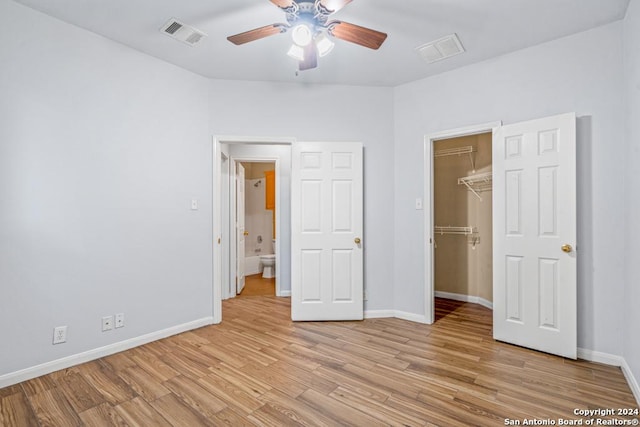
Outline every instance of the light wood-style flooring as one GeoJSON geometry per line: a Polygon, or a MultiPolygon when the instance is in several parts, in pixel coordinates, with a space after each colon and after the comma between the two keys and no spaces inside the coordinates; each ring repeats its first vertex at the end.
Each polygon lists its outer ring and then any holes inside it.
{"type": "Polygon", "coordinates": [[[250,275],[245,277],[245,285],[243,291],[238,295],[239,297],[256,296],[275,296],[275,278],[267,279],[263,278],[261,274],[257,274],[255,275],[250,275]]]}
{"type": "Polygon", "coordinates": [[[291,323],[289,299],[269,297],[227,299],[223,304],[223,323],[188,332],[0,390],[0,426],[106,426],[110,425],[151,426],[249,425],[402,426],[505,426],[505,419],[583,419],[573,414],[574,409],[633,408],[637,406],[620,369],[582,361],[572,361],[496,342],[491,337],[491,311],[477,305],[444,300],[437,300],[437,322],[431,327],[397,319],[372,319],[359,322],[291,323]]]}

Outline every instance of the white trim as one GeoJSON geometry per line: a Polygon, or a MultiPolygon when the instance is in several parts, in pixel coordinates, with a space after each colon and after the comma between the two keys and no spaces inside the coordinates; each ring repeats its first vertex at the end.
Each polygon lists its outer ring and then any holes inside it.
{"type": "Polygon", "coordinates": [[[397,318],[413,322],[424,324],[428,324],[426,317],[423,315],[395,310],[366,310],[364,313],[364,319],[383,318],[397,318]]]}
{"type": "Polygon", "coordinates": [[[631,369],[624,357],[610,354],[582,348],[577,348],[577,357],[587,361],[600,363],[608,365],[620,367],[635,398],[640,407],[640,386],[638,380],[635,378],[631,369]]]}
{"type": "Polygon", "coordinates": [[[0,388],[2,388],[25,381],[63,369],[107,356],[161,339],[198,328],[210,325],[214,323],[213,317],[206,317],[201,319],[196,320],[162,330],[132,338],[112,344],[62,358],[0,376],[0,388]]]}
{"type": "Polygon", "coordinates": [[[623,362],[621,368],[625,376],[635,398],[639,407],[640,405],[640,386],[638,380],[634,376],[632,371],[630,367],[623,357],[622,362],[623,362]]]}
{"type": "Polygon", "coordinates": [[[478,304],[492,310],[493,308],[493,303],[483,298],[476,296],[466,295],[439,291],[435,291],[434,296],[436,297],[453,300],[466,302],[478,304]]]}
{"type": "Polygon", "coordinates": [[[435,288],[434,285],[434,256],[432,248],[432,237],[434,211],[433,200],[433,142],[444,139],[473,135],[488,132],[495,133],[496,129],[502,126],[502,121],[495,121],[475,125],[457,128],[425,135],[424,140],[424,185],[423,189],[424,211],[424,264],[425,315],[426,323],[432,324],[435,318],[434,297],[435,288]]]}
{"type": "Polygon", "coordinates": [[[577,348],[577,358],[585,360],[600,363],[612,366],[616,366],[620,367],[624,363],[624,359],[620,356],[610,354],[582,348],[577,348]]]}
{"type": "Polygon", "coordinates": [[[391,318],[395,317],[395,313],[394,310],[365,310],[364,313],[364,317],[365,319],[386,318],[391,318]]]}
{"type": "Polygon", "coordinates": [[[291,290],[281,290],[275,294],[277,295],[275,296],[280,297],[290,297],[291,295],[291,290]]]}

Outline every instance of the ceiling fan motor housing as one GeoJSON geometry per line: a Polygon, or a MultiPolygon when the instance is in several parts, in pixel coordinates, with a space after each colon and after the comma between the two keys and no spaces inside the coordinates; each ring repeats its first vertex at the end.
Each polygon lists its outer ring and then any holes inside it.
{"type": "Polygon", "coordinates": [[[324,8],[318,1],[308,0],[299,0],[298,2],[294,2],[291,7],[285,9],[287,22],[293,27],[294,26],[302,24],[306,25],[314,35],[320,28],[324,27],[331,12],[324,8]]]}

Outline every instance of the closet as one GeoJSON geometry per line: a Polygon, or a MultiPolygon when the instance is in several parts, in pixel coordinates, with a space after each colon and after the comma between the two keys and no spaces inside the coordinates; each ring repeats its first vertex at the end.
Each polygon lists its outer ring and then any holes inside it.
{"type": "Polygon", "coordinates": [[[478,303],[490,308],[492,307],[492,268],[493,264],[492,247],[492,133],[485,133],[434,142],[433,150],[434,180],[434,261],[435,297],[478,303]]]}

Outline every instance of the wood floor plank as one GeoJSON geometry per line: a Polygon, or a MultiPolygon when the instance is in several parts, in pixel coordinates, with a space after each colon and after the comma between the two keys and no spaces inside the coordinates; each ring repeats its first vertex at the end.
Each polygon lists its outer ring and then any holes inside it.
{"type": "Polygon", "coordinates": [[[214,421],[203,417],[198,413],[173,394],[168,394],[150,403],[153,408],[174,426],[187,426],[191,427],[202,426],[214,426],[214,421]]]}
{"type": "Polygon", "coordinates": [[[72,426],[81,426],[82,422],[78,415],[74,410],[72,406],[60,390],[54,388],[36,394],[30,397],[29,401],[34,410],[39,425],[43,427],[72,426]]]}
{"type": "Polygon", "coordinates": [[[300,401],[315,409],[324,415],[335,420],[339,425],[360,426],[382,426],[386,424],[357,409],[316,391],[311,388],[297,398],[300,401]]]}
{"type": "Polygon", "coordinates": [[[198,380],[198,384],[207,390],[211,395],[220,399],[227,403],[227,405],[246,415],[251,413],[261,407],[263,403],[251,394],[246,392],[225,379],[213,374],[198,380]]]}
{"type": "Polygon", "coordinates": [[[422,426],[426,424],[425,420],[407,415],[402,411],[392,408],[366,396],[363,396],[347,388],[340,387],[333,392],[329,396],[337,400],[368,414],[389,426],[396,426],[400,427],[409,425],[416,426],[422,426]]]}
{"type": "Polygon", "coordinates": [[[75,372],[70,375],[60,382],[59,388],[77,413],[83,412],[105,402],[105,398],[98,392],[96,388],[89,384],[84,377],[75,372]]]}
{"type": "Polygon", "coordinates": [[[117,412],[113,406],[108,403],[104,403],[80,413],[79,415],[85,426],[90,427],[119,426],[125,427],[128,425],[117,412]]]}
{"type": "Polygon", "coordinates": [[[171,424],[143,399],[140,397],[135,397],[135,398],[116,406],[115,409],[119,416],[131,427],[145,427],[149,426],[160,427],[171,427],[171,424]]]}
{"type": "Polygon", "coordinates": [[[162,384],[140,367],[135,366],[126,369],[118,374],[132,389],[146,400],[150,402],[170,393],[162,384]]]}
{"type": "MultiPolygon", "coordinates": [[[[269,420],[264,417],[274,418],[274,411],[284,415],[288,419],[293,420],[297,423],[302,425],[319,426],[331,426],[335,425],[335,420],[325,415],[299,400],[290,398],[277,390],[271,390],[259,398],[268,406],[269,411],[263,411],[255,417],[269,424],[269,420]]],[[[283,419],[283,416],[277,416],[276,419],[283,419]]]]}
{"type": "Polygon", "coordinates": [[[206,418],[211,418],[217,413],[228,407],[224,401],[210,394],[196,382],[188,378],[181,376],[177,376],[165,382],[164,386],[171,391],[190,407],[206,418]]]}
{"type": "Polygon", "coordinates": [[[197,426],[201,425],[270,426],[406,425],[411,426],[504,426],[504,419],[545,419],[572,418],[574,408],[637,408],[637,404],[620,368],[578,360],[574,361],[492,340],[492,311],[476,304],[436,299],[436,322],[432,325],[418,324],[399,319],[370,319],[353,322],[291,322],[289,298],[250,296],[223,301],[223,323],[197,329],[14,385],[0,390],[0,423],[3,427],[40,426],[197,426]]]}
{"type": "Polygon", "coordinates": [[[18,392],[10,395],[6,394],[0,398],[0,425],[7,426],[28,426],[37,425],[37,419],[25,395],[20,391],[20,387],[15,387],[11,389],[18,392]]]}

